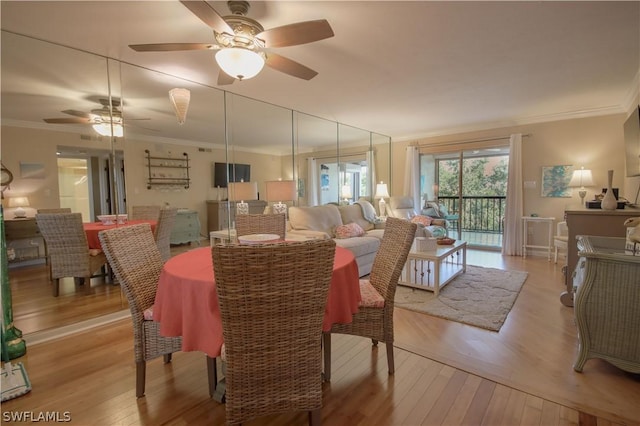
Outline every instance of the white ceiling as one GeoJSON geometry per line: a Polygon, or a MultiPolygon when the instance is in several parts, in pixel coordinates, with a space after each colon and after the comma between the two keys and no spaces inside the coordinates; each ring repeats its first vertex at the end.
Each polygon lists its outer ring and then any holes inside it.
{"type": "MultiPolygon", "coordinates": [[[[640,69],[640,2],[588,2],[517,1],[513,2],[293,1],[252,2],[248,16],[259,21],[267,29],[303,20],[328,19],[336,36],[306,45],[276,49],[278,53],[318,71],[319,75],[308,82],[266,68],[256,78],[222,87],[227,91],[401,139],[583,116],[627,112],[638,95],[638,73],[640,69]]],[[[49,1],[2,1],[2,29],[88,51],[216,87],[217,67],[210,51],[139,53],[128,48],[128,44],[176,42],[212,42],[211,30],[178,1],[49,1]]],[[[229,14],[226,2],[210,2],[221,15],[229,14]]],[[[78,108],[73,105],[61,105],[58,110],[78,108]]]]}

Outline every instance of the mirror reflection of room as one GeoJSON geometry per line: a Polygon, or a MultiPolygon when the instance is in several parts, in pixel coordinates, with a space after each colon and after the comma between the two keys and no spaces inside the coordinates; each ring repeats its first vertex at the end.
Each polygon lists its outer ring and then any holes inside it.
{"type": "Polygon", "coordinates": [[[23,209],[31,231],[8,239],[8,251],[12,256],[9,273],[12,284],[15,321],[25,334],[69,326],[94,318],[109,317],[128,314],[126,299],[108,278],[97,276],[82,285],[74,277],[61,278],[58,297],[52,296],[45,244],[34,220],[38,210],[67,209],[81,214],[84,223],[99,222],[99,218],[130,215],[132,206],[155,206],[179,209],[172,252],[179,253],[199,244],[208,244],[210,230],[230,228],[234,221],[227,188],[216,184],[215,164],[243,164],[250,168],[249,180],[257,186],[256,200],[244,200],[257,211],[281,203],[290,206],[340,202],[340,182],[349,182],[354,188],[351,203],[372,193],[366,153],[374,151],[382,153],[376,159],[382,178],[388,181],[390,138],[202,85],[181,78],[28,37],[2,31],[3,68],[2,93],[3,165],[14,171],[14,181],[4,191],[5,221],[12,222],[16,210],[23,209]],[[320,173],[313,179],[308,174],[310,158],[316,155],[334,161],[331,179],[336,185],[329,198],[321,198],[320,173]],[[267,200],[267,181],[292,181],[295,186],[295,196],[290,200],[267,200]],[[36,93],[36,86],[24,84],[24,69],[35,71],[31,79],[52,88],[51,94],[36,93]],[[175,184],[181,170],[177,159],[188,156],[189,186],[175,184]],[[211,211],[215,206],[227,218],[216,227],[211,221],[211,211]],[[186,90],[189,94],[180,110],[176,105],[176,95],[186,90]],[[9,207],[18,197],[27,198],[29,205],[9,207]],[[91,309],[76,309],[79,300],[92,305],[91,309]],[[183,231],[194,226],[198,229],[187,238],[183,231]],[[47,63],[47,68],[36,74],[37,63],[47,63]],[[162,158],[150,168],[148,157],[162,158]],[[5,106],[29,105],[29,111],[5,106]],[[335,135],[338,127],[343,131],[340,139],[335,135]]]}

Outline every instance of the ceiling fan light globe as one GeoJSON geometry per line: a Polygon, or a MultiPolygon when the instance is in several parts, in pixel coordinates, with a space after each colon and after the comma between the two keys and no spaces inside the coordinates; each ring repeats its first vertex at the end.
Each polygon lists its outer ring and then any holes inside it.
{"type": "Polygon", "coordinates": [[[215,54],[216,61],[220,68],[228,75],[241,80],[249,79],[257,75],[263,69],[265,62],[265,58],[259,53],[243,48],[234,47],[222,49],[215,54]]]}
{"type": "Polygon", "coordinates": [[[123,126],[119,124],[113,124],[113,136],[112,133],[112,128],[111,124],[107,123],[98,123],[92,125],[93,129],[102,136],[108,136],[123,137],[123,126]]]}

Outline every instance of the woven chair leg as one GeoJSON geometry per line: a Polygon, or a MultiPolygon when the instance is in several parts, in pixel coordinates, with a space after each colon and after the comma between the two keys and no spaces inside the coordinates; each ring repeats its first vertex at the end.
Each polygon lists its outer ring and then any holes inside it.
{"type": "Polygon", "coordinates": [[[164,354],[163,356],[164,362],[165,364],[170,363],[172,358],[172,354],[170,353],[168,354],[164,354]]]}
{"type": "Polygon", "coordinates": [[[378,340],[372,339],[372,344],[373,346],[377,346],[378,344],[378,340]]]}
{"type": "Polygon", "coordinates": [[[323,332],[323,342],[322,340],[324,355],[324,381],[329,382],[331,378],[331,332],[323,332]]]}
{"type": "Polygon", "coordinates": [[[207,367],[208,381],[209,393],[210,397],[213,397],[216,389],[217,381],[217,371],[216,358],[207,356],[206,357],[207,367]]]}
{"type": "Polygon", "coordinates": [[[388,365],[389,375],[393,375],[395,370],[394,363],[394,355],[393,351],[394,349],[393,344],[392,342],[388,342],[386,343],[387,355],[388,365]]]}
{"type": "Polygon", "coordinates": [[[321,413],[321,409],[315,409],[317,410],[313,410],[309,411],[308,416],[308,421],[310,426],[320,426],[321,424],[322,417],[321,413]]]}
{"type": "Polygon", "coordinates": [[[140,397],[144,396],[145,390],[146,366],[146,361],[136,361],[136,397],[140,398],[140,397]]]}
{"type": "Polygon", "coordinates": [[[59,278],[55,278],[57,279],[53,279],[53,295],[54,297],[58,297],[59,293],[59,278]]]}

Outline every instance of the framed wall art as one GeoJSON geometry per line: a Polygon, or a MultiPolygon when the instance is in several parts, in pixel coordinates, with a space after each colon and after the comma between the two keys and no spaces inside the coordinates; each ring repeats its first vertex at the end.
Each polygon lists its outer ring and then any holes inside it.
{"type": "Polygon", "coordinates": [[[542,166],[541,191],[541,197],[561,197],[568,198],[572,196],[572,190],[568,185],[572,175],[573,169],[573,165],[556,165],[552,166],[542,166]]]}

